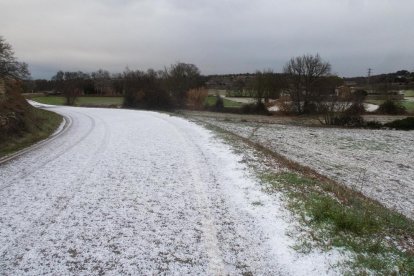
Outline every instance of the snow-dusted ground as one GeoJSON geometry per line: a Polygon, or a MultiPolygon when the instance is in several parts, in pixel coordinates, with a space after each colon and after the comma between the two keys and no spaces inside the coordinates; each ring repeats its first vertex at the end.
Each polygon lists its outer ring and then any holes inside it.
{"type": "Polygon", "coordinates": [[[364,103],[365,110],[369,112],[373,112],[376,111],[379,107],[379,105],[367,103],[364,103]]]}
{"type": "Polygon", "coordinates": [[[373,130],[301,127],[276,124],[245,123],[226,121],[221,121],[211,118],[204,118],[200,119],[257,142],[299,163],[315,169],[322,174],[326,175],[377,200],[386,206],[396,210],[409,217],[414,219],[414,131],[373,130]]]}
{"type": "Polygon", "coordinates": [[[313,253],[305,255],[296,253],[291,247],[296,241],[286,234],[292,225],[291,218],[276,195],[270,195],[262,191],[260,185],[241,162],[241,156],[235,155],[229,146],[219,141],[206,129],[182,119],[158,113],[126,110],[57,107],[49,108],[70,118],[72,123],[68,131],[46,145],[16,159],[0,166],[0,275],[77,275],[81,274],[138,275],[170,274],[217,275],[252,273],[256,275],[308,275],[335,274],[331,267],[340,257],[335,253],[313,253]]]}
{"type": "MultiPolygon", "coordinates": [[[[364,103],[365,110],[369,112],[373,112],[377,110],[380,107],[377,105],[368,103],[364,103]]],[[[272,112],[276,112],[280,110],[279,106],[276,103],[275,105],[268,107],[268,110],[272,112]]]]}
{"type": "Polygon", "coordinates": [[[226,99],[236,102],[245,104],[254,103],[255,101],[255,99],[254,98],[242,97],[225,97],[226,99]]]}

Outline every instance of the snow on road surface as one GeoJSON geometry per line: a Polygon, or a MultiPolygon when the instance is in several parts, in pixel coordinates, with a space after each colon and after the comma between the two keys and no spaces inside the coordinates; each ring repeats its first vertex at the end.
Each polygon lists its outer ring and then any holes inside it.
{"type": "Polygon", "coordinates": [[[250,273],[257,275],[316,275],[337,273],[331,266],[341,258],[336,252],[325,253],[315,252],[305,255],[297,253],[291,248],[296,241],[285,234],[291,225],[289,214],[283,207],[277,196],[264,193],[259,184],[228,146],[219,141],[208,130],[182,119],[159,113],[127,110],[57,107],[47,107],[71,119],[71,126],[64,134],[42,147],[0,166],[0,275],[48,275],[87,274],[132,275],[165,274],[220,275],[250,273]],[[258,206],[252,202],[262,202],[258,206]]]}

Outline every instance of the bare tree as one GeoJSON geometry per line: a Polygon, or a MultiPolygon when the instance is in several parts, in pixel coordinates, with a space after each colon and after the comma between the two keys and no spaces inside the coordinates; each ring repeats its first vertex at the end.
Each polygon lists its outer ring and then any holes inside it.
{"type": "Polygon", "coordinates": [[[54,81],[56,89],[63,93],[65,100],[65,105],[74,105],[78,96],[80,96],[83,92],[84,81],[90,79],[89,75],[84,73],[80,71],[76,72],[67,72],[59,71],[56,75],[52,77],[52,81],[54,81]]]}
{"type": "Polygon", "coordinates": [[[284,67],[284,73],[288,76],[290,83],[290,88],[289,90],[291,99],[296,112],[301,113],[306,113],[310,111],[313,94],[316,92],[314,88],[315,83],[322,77],[330,75],[331,65],[327,62],[323,61],[319,55],[314,56],[310,54],[292,58],[284,67]]]}
{"type": "Polygon", "coordinates": [[[276,74],[271,70],[265,70],[263,71],[257,71],[255,75],[248,84],[248,88],[255,99],[257,104],[261,104],[263,99],[265,103],[271,98],[275,99],[280,98],[281,90],[286,87],[286,82],[280,74],[276,74]]]}
{"type": "Polygon", "coordinates": [[[91,74],[91,78],[93,82],[93,85],[95,90],[99,95],[112,94],[114,89],[113,90],[110,73],[108,71],[101,69],[97,70],[99,71],[93,72],[91,74]]]}
{"type": "Polygon", "coordinates": [[[128,107],[154,110],[168,110],[172,107],[170,94],[162,87],[162,79],[160,73],[150,69],[146,72],[140,71],[139,70],[135,71],[127,69],[123,75],[124,107],[128,107]]]}
{"type": "Polygon", "coordinates": [[[191,89],[202,87],[200,71],[194,64],[178,63],[177,64],[171,65],[169,69],[166,68],[163,73],[164,85],[167,91],[172,95],[176,105],[179,107],[184,107],[186,102],[186,93],[191,89]]]}
{"type": "Polygon", "coordinates": [[[0,78],[4,78],[7,77],[15,79],[24,79],[29,77],[30,75],[27,64],[22,62],[19,62],[15,56],[14,57],[14,52],[11,45],[6,42],[4,38],[0,36],[0,78]]]}

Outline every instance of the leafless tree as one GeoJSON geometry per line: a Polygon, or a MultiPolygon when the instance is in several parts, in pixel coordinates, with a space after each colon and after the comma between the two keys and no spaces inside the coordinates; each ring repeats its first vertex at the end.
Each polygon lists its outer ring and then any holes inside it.
{"type": "Polygon", "coordinates": [[[301,113],[305,113],[310,112],[313,93],[315,93],[314,84],[322,77],[330,75],[331,65],[327,62],[323,61],[319,54],[315,56],[307,54],[302,56],[291,58],[284,68],[284,73],[288,76],[290,83],[290,88],[289,90],[291,99],[296,112],[301,113]]]}
{"type": "Polygon", "coordinates": [[[123,75],[124,107],[138,108],[156,110],[167,110],[172,108],[171,99],[170,95],[162,86],[162,76],[157,72],[151,69],[146,72],[140,71],[139,70],[135,71],[127,69],[123,75]]]}
{"type": "Polygon", "coordinates": [[[97,70],[99,71],[93,72],[91,74],[91,79],[92,79],[95,90],[99,95],[110,94],[111,94],[113,88],[112,87],[111,77],[109,72],[105,70],[101,69],[97,70]]]}
{"type": "Polygon", "coordinates": [[[65,105],[74,105],[78,96],[80,96],[83,92],[84,81],[90,78],[88,74],[86,74],[80,71],[76,72],[67,72],[59,71],[56,75],[52,77],[52,81],[54,81],[56,89],[62,92],[65,98],[65,105]]]}
{"type": "Polygon", "coordinates": [[[164,86],[167,91],[171,94],[175,102],[178,107],[185,107],[186,99],[186,93],[191,89],[202,87],[200,71],[194,64],[178,63],[175,64],[170,66],[168,69],[166,68],[163,73],[164,86]]]}
{"type": "Polygon", "coordinates": [[[22,62],[19,62],[15,56],[14,57],[14,52],[11,45],[6,42],[4,38],[0,36],[0,78],[3,78],[7,77],[15,79],[27,79],[30,75],[27,64],[22,62]]]}
{"type": "Polygon", "coordinates": [[[262,71],[257,71],[255,75],[248,84],[248,88],[251,92],[255,99],[257,104],[261,104],[263,99],[265,103],[268,102],[269,98],[277,99],[280,95],[282,88],[286,87],[286,83],[284,79],[280,74],[276,74],[271,70],[266,70],[262,71]]]}

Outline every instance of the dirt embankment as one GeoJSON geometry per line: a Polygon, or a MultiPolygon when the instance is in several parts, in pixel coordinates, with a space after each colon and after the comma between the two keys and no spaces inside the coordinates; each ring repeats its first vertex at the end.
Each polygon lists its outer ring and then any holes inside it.
{"type": "Polygon", "coordinates": [[[8,154],[46,138],[58,127],[62,120],[61,116],[51,112],[37,109],[28,104],[27,102],[21,94],[21,85],[19,81],[11,80],[5,80],[3,83],[0,93],[0,157],[8,154]]]}
{"type": "Polygon", "coordinates": [[[27,118],[29,115],[31,110],[31,106],[27,102],[20,94],[21,87],[18,81],[10,80],[2,80],[0,84],[1,84],[0,103],[0,141],[8,136],[25,130],[27,118]]]}

